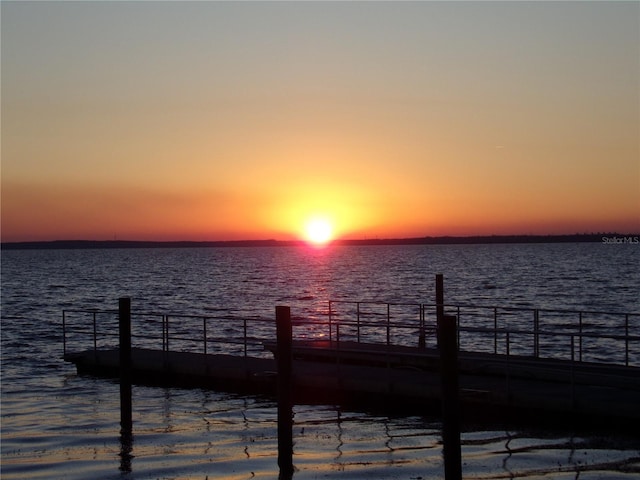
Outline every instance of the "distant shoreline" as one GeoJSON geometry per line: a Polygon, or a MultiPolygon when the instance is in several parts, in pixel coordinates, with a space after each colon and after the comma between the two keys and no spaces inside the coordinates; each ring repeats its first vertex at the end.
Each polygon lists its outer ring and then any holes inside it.
{"type": "MultiPolygon", "coordinates": [[[[399,245],[422,245],[517,244],[546,243],[623,243],[638,244],[639,234],[602,233],[592,234],[551,235],[501,235],[479,236],[452,236],[376,239],[363,239],[335,240],[329,245],[356,246],[399,245]]],[[[1,250],[50,249],[100,249],[123,248],[191,248],[214,247],[267,247],[300,246],[306,245],[306,241],[298,240],[281,241],[271,239],[267,240],[209,241],[146,241],[124,240],[66,240],[46,241],[6,242],[1,244],[1,250]]]]}

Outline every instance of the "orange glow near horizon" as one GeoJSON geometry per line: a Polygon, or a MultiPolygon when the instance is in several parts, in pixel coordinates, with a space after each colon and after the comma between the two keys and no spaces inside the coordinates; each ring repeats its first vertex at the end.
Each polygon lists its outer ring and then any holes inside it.
{"type": "Polygon", "coordinates": [[[177,16],[172,2],[6,2],[2,7],[2,186],[0,235],[3,242],[74,239],[175,241],[291,240],[326,241],[445,236],[564,234],[603,232],[637,233],[640,229],[640,117],[638,113],[638,2],[333,2],[196,2],[177,16]],[[87,35],[86,25],[103,25],[106,11],[112,27],[87,35]],[[319,217],[329,224],[309,229],[306,223],[319,217]],[[133,48],[121,48],[123,37],[133,48]]]}
{"type": "MultiPolygon", "coordinates": [[[[568,209],[543,205],[520,218],[518,214],[525,206],[510,210],[500,206],[499,202],[477,196],[452,205],[438,200],[440,192],[419,198],[411,188],[410,206],[389,196],[379,196],[349,185],[321,184],[300,180],[297,188],[286,189],[279,196],[267,191],[241,195],[230,193],[192,192],[187,195],[120,189],[94,188],[89,192],[82,188],[43,186],[34,191],[4,182],[2,194],[2,242],[75,239],[94,240],[156,240],[160,241],[189,240],[197,241],[274,239],[279,240],[304,240],[311,243],[307,224],[313,219],[323,219],[331,228],[330,240],[351,239],[400,238],[430,236],[454,236],[536,234],[564,234],[605,232],[636,233],[639,227],[630,202],[625,203],[628,211],[616,216],[605,208],[600,211],[593,209],[590,215],[579,215],[568,209]]],[[[328,227],[313,227],[320,232],[328,227]]]]}

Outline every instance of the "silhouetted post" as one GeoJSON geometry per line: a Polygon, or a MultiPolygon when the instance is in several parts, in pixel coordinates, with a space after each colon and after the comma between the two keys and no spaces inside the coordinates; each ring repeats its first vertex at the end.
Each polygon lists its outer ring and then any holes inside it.
{"type": "Polygon", "coordinates": [[[458,480],[462,479],[461,464],[459,402],[458,355],[456,324],[457,316],[443,315],[438,321],[438,333],[441,367],[441,376],[443,423],[443,452],[444,458],[445,480],[458,480]]]}
{"type": "Polygon", "coordinates": [[[280,471],[280,479],[290,479],[294,470],[292,461],[293,449],[293,441],[292,430],[293,426],[292,403],[292,331],[290,307],[286,306],[276,306],[276,325],[277,347],[276,353],[277,367],[278,422],[278,464],[280,471]]]}
{"type": "Polygon", "coordinates": [[[130,298],[119,298],[119,353],[120,375],[120,396],[121,418],[121,432],[127,432],[130,434],[132,430],[132,391],[131,370],[132,366],[131,347],[131,302],[130,298]]]}

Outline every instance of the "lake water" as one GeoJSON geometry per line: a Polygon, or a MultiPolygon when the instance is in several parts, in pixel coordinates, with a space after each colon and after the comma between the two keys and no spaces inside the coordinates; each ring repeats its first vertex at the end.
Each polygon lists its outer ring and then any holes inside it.
{"type": "MultiPolygon", "coordinates": [[[[133,388],[134,437],[131,452],[123,452],[119,434],[119,386],[113,381],[77,376],[73,366],[62,361],[61,310],[72,308],[116,309],[118,297],[131,297],[133,309],[206,314],[221,308],[271,318],[276,305],[290,305],[295,318],[314,318],[326,314],[328,300],[374,300],[410,303],[434,303],[434,274],[445,274],[445,303],[596,311],[640,312],[640,245],[587,243],[579,244],[379,246],[340,246],[317,249],[298,247],[158,249],[38,250],[2,250],[2,391],[1,474],[3,479],[111,478],[138,479],[219,478],[232,479],[277,478],[276,406],[271,399],[195,389],[133,388]]],[[[294,479],[330,478],[425,479],[442,477],[442,458],[438,417],[391,416],[319,406],[294,406],[294,479]]],[[[466,430],[461,434],[464,478],[637,478],[640,473],[640,440],[612,431],[595,433],[522,429],[508,424],[466,430]]]]}

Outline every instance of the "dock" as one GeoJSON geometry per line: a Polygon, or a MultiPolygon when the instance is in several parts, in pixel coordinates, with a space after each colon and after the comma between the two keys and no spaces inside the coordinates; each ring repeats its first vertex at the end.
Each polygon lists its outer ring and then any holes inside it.
{"type": "MultiPolygon", "coordinates": [[[[578,418],[640,422],[640,368],[594,365],[571,366],[561,361],[534,362],[525,358],[500,358],[487,355],[462,353],[459,358],[460,376],[460,397],[463,410],[472,421],[478,416],[493,416],[498,412],[513,417],[525,413],[543,415],[567,415],[578,418]]],[[[412,352],[395,348],[390,351],[375,345],[341,345],[339,355],[334,345],[305,343],[294,344],[293,381],[294,401],[298,403],[318,403],[370,408],[383,408],[391,411],[438,412],[440,397],[440,383],[437,351],[412,352]],[[378,361],[369,363],[373,355],[378,361]]],[[[274,395],[276,390],[276,364],[274,359],[185,352],[165,352],[158,350],[134,348],[132,352],[132,380],[138,384],[206,388],[240,393],[274,395]]],[[[67,354],[64,359],[75,364],[79,374],[117,378],[119,374],[119,351],[114,349],[67,354]]]]}
{"type": "MultiPolygon", "coordinates": [[[[628,330],[625,335],[598,334],[598,339],[619,341],[623,354],[620,362],[599,362],[586,360],[589,339],[594,336],[581,322],[579,333],[570,335],[571,352],[567,358],[545,357],[539,354],[545,333],[539,312],[535,312],[535,336],[531,334],[534,356],[516,350],[516,337],[523,327],[512,330],[494,329],[496,351],[471,351],[461,348],[458,353],[459,395],[463,421],[473,422],[493,419],[536,422],[574,421],[585,427],[601,425],[637,428],[640,424],[640,366],[633,363],[640,338],[631,329],[630,314],[622,314],[628,330]],[[498,336],[506,334],[507,342],[503,351],[498,351],[498,336]]],[[[365,319],[363,304],[355,307],[359,317],[351,322],[343,316],[338,321],[335,306],[329,306],[329,322],[295,321],[301,335],[293,340],[292,383],[294,403],[342,405],[351,408],[382,409],[394,412],[439,415],[441,403],[440,351],[425,308],[419,308],[417,322],[392,323],[390,305],[385,306],[387,317],[373,321],[365,319]],[[412,345],[393,342],[393,333],[404,328],[425,336],[412,345]]],[[[137,384],[204,388],[242,393],[274,396],[277,389],[276,345],[273,320],[139,313],[134,316],[134,332],[139,338],[131,350],[131,379],[137,384]],[[261,337],[251,333],[259,330],[263,333],[261,337]]],[[[113,337],[113,327],[117,312],[92,310],[63,312],[64,360],[74,364],[79,374],[116,378],[120,375],[120,352],[118,346],[100,340],[113,337]],[[89,348],[71,348],[72,342],[89,348]]],[[[559,338],[569,338],[565,327],[559,338]]],[[[477,324],[468,331],[478,332],[477,324]]],[[[459,333],[467,333],[462,325],[459,333]]]]}

